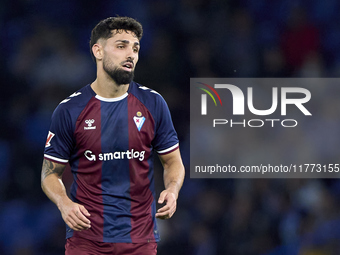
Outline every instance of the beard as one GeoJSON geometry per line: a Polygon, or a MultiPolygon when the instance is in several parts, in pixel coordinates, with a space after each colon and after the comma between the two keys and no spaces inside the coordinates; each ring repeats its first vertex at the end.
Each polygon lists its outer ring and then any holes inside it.
{"type": "Polygon", "coordinates": [[[134,77],[134,72],[132,69],[129,73],[129,71],[126,71],[118,67],[114,67],[113,63],[107,59],[104,58],[103,64],[103,68],[106,73],[114,80],[117,85],[130,84],[134,77]]]}

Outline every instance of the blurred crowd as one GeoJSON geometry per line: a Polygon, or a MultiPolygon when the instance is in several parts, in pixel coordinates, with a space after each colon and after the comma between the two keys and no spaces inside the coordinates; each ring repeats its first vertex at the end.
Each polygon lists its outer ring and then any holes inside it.
{"type": "MultiPolygon", "coordinates": [[[[260,254],[273,255],[285,254],[294,255],[327,255],[340,254],[340,217],[339,210],[340,180],[333,179],[190,179],[189,168],[189,91],[190,77],[338,77],[340,73],[340,33],[339,20],[340,2],[336,0],[255,0],[175,0],[167,1],[145,0],[88,1],[72,0],[2,0],[0,4],[0,58],[0,76],[2,92],[0,96],[0,194],[0,254],[19,255],[41,254],[46,255],[63,254],[64,246],[65,227],[57,207],[42,193],[40,186],[40,176],[44,145],[48,131],[51,114],[61,100],[95,79],[95,65],[91,59],[88,44],[91,30],[101,19],[111,16],[131,16],[143,24],[144,36],[141,42],[140,60],[136,68],[135,81],[160,92],[169,105],[180,142],[182,155],[187,171],[186,179],[178,200],[178,210],[171,220],[158,222],[162,239],[158,249],[160,255],[213,255],[217,254],[246,255],[260,254]]],[[[318,149],[320,161],[337,164],[339,152],[338,119],[339,108],[335,96],[325,106],[330,129],[327,137],[318,137],[318,127],[311,127],[308,131],[312,146],[329,145],[318,149]]],[[[158,195],[162,188],[162,172],[160,164],[156,159],[156,183],[158,195]]],[[[290,153],[286,142],[300,136],[298,132],[292,137],[287,137],[279,153],[290,153]]],[[[65,185],[70,185],[72,178],[69,172],[64,172],[65,185]]],[[[248,144],[259,139],[250,133],[245,139],[248,144]]],[[[259,155],[261,151],[250,147],[255,152],[259,155]]]]}

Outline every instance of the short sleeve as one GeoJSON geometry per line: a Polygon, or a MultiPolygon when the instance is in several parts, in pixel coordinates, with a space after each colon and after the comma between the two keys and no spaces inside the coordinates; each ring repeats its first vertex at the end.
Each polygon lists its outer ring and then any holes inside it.
{"type": "Polygon", "coordinates": [[[54,112],[52,116],[51,123],[45,146],[44,157],[45,158],[52,161],[63,164],[66,164],[68,161],[74,146],[74,140],[73,136],[74,130],[70,113],[68,112],[66,107],[59,107],[62,105],[59,105],[54,112]]]}
{"type": "Polygon", "coordinates": [[[153,143],[154,148],[158,154],[166,154],[171,152],[175,150],[179,147],[179,143],[177,135],[172,121],[170,112],[168,106],[163,98],[159,95],[158,99],[157,112],[156,110],[157,115],[156,122],[155,137],[153,143]]]}

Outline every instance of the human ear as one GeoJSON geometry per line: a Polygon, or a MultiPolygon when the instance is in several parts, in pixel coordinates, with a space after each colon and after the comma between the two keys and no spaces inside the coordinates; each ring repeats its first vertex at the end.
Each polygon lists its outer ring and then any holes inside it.
{"type": "Polygon", "coordinates": [[[97,43],[93,45],[92,48],[92,52],[96,59],[101,60],[103,57],[103,48],[101,44],[97,43]]]}

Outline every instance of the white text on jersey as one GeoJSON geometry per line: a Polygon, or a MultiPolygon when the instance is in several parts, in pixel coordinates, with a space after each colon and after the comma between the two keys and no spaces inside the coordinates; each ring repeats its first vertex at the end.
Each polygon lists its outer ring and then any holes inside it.
{"type": "Polygon", "coordinates": [[[120,151],[105,153],[99,153],[97,158],[97,156],[90,150],[86,150],[84,153],[84,156],[90,161],[96,161],[97,159],[101,161],[115,160],[122,159],[133,159],[138,158],[140,162],[144,160],[145,151],[142,151],[140,152],[133,149],[130,151],[131,150],[124,151],[120,151]]]}

